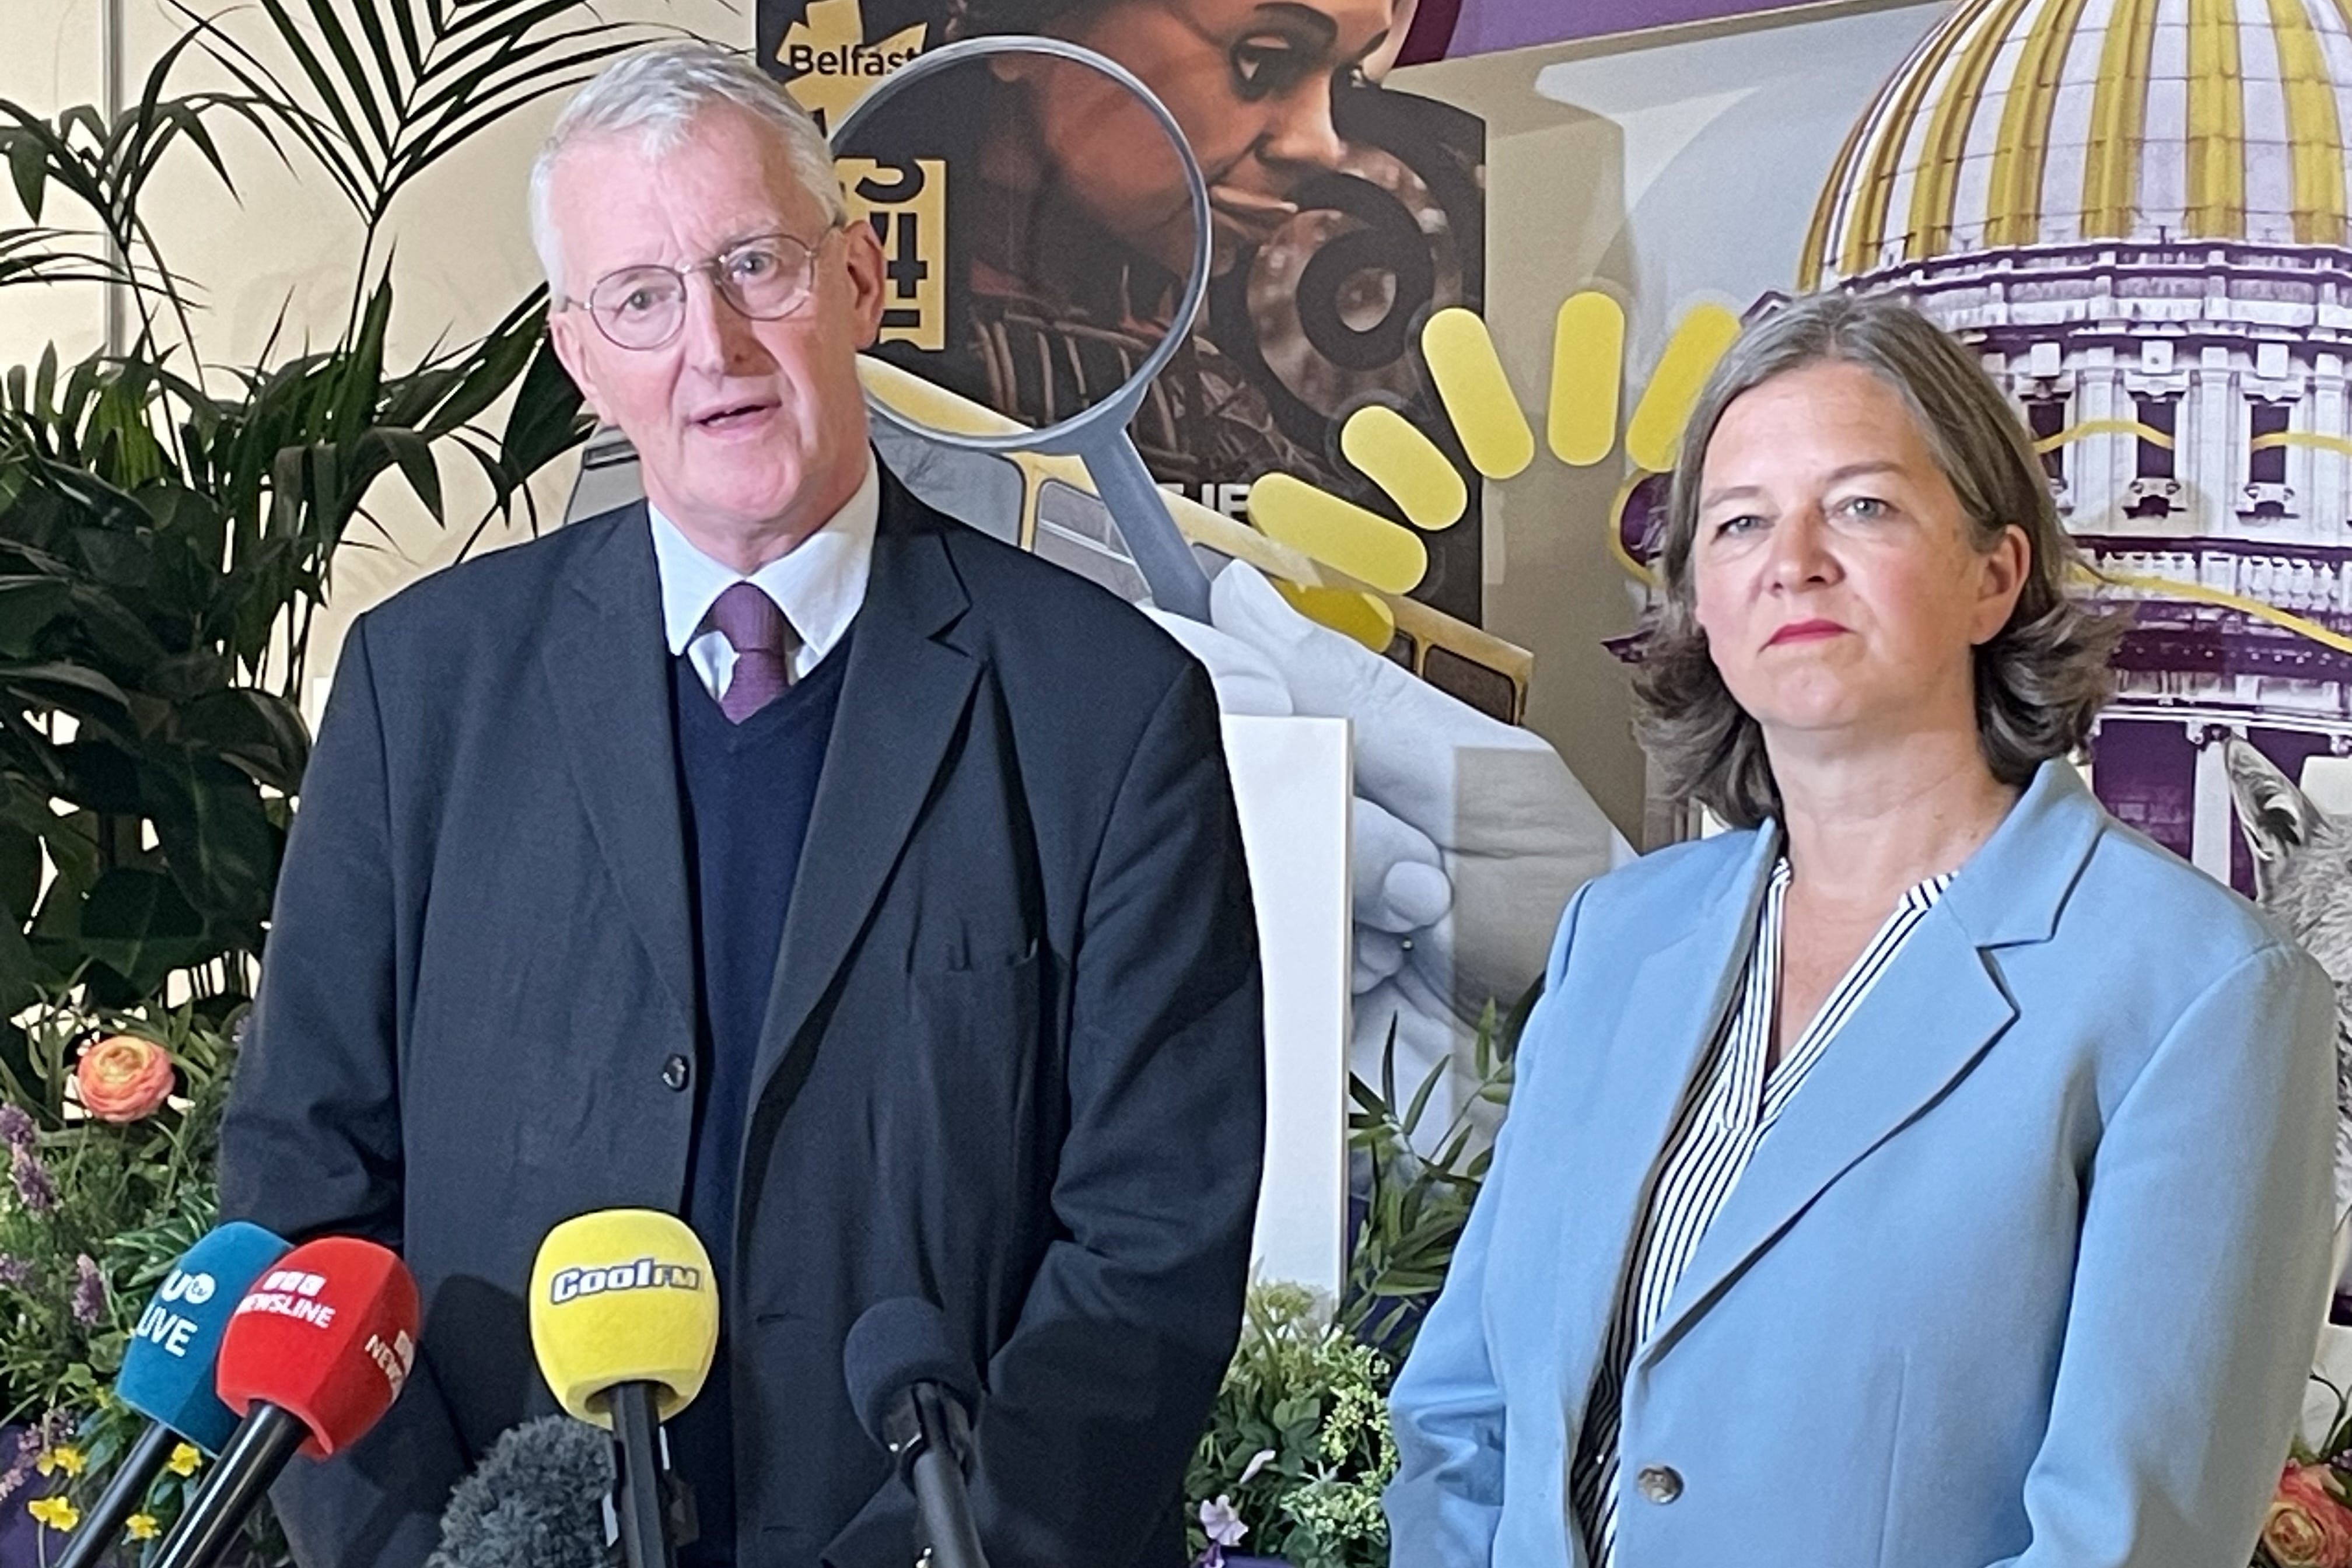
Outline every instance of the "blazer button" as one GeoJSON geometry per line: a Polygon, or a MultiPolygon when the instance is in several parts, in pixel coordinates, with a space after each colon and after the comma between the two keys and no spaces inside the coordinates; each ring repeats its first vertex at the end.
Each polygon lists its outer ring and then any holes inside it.
{"type": "Polygon", "coordinates": [[[667,1058],[661,1068],[661,1081],[673,1091],[683,1091],[690,1081],[690,1063],[685,1056],[674,1053],[667,1058]]]}
{"type": "Polygon", "coordinates": [[[1654,1504],[1664,1505],[1674,1502],[1683,1493],[1684,1482],[1677,1471],[1668,1466],[1643,1467],[1636,1475],[1636,1487],[1643,1498],[1654,1504]]]}

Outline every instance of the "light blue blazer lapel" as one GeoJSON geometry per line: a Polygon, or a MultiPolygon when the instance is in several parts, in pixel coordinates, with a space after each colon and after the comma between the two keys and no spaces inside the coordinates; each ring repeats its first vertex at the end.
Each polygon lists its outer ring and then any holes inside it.
{"type": "MultiPolygon", "coordinates": [[[[1591,1132],[1559,1152],[1562,1236],[1555,1258],[1614,1259],[1614,1268],[1589,1269],[1559,1282],[1560,1344],[1598,1348],[1604,1342],[1620,1281],[1634,1240],[1656,1158],[1740,984],[1757,914],[1779,852],[1779,830],[1769,823],[1754,834],[1748,853],[1727,867],[1711,896],[1698,901],[1682,935],[1653,951],[1633,972],[1616,1027],[1591,1074],[1565,1074],[1568,1093],[1589,1083],[1596,1099],[1577,1110],[1577,1122],[1591,1132]]],[[[1578,1411],[1592,1379],[1593,1362],[1564,1367],[1571,1404],[1578,1411]]],[[[1596,947],[1622,936],[1593,932],[1596,947]]],[[[1577,1020],[1565,1017],[1559,1026],[1573,1031],[1577,1020]]]]}
{"type": "Polygon", "coordinates": [[[2049,940],[2064,900],[2102,828],[2104,816],[2069,764],[2046,763],[1998,829],[1962,868],[1791,1098],[1707,1230],[1635,1363],[1646,1366],[1828,1187],[1875,1147],[1923,1113],[1994,1043],[2017,1015],[1987,954],[1999,947],[2049,940]]]}

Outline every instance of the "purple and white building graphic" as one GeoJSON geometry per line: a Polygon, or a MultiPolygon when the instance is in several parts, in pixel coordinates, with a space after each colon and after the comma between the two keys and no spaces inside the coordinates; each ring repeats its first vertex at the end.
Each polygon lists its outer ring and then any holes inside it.
{"type": "Polygon", "coordinates": [[[2352,407],[2347,400],[2347,345],[2352,345],[2352,230],[2344,129],[2352,113],[2352,9],[2340,0],[1967,0],[1927,36],[1855,123],[1822,191],[1798,285],[1900,292],[1975,346],[2027,414],[2067,524],[2100,572],[2135,584],[2136,620],[2118,658],[2119,691],[2093,744],[2093,786],[2116,814],[2216,875],[2252,891],[2249,856],[2233,821],[2226,740],[2242,736],[2313,794],[2351,807],[2352,632],[2352,407]]]}

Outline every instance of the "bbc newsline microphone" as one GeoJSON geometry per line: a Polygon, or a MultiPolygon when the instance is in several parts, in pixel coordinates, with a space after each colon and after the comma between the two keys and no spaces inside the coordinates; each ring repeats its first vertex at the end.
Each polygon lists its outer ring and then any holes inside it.
{"type": "Polygon", "coordinates": [[[149,1568],[210,1568],[231,1544],[247,1514],[297,1451],[316,1459],[340,1452],[364,1435],[397,1398],[414,1362],[420,1311],[416,1286],[399,1258],[380,1245],[352,1237],[325,1237],[296,1247],[270,1268],[239,1298],[222,1337],[214,1385],[221,1402],[242,1417],[210,1476],[170,1534],[149,1568]]]}
{"type": "Polygon", "coordinates": [[[844,1343],[844,1370],[852,1405],[866,1433],[890,1454],[917,1503],[919,1534],[912,1546],[917,1559],[935,1568],[987,1568],[970,1504],[965,1478],[971,1418],[979,1405],[979,1387],[969,1360],[955,1352],[943,1311],[929,1300],[898,1297],[875,1303],[859,1317],[844,1343]]]}
{"type": "Polygon", "coordinates": [[[693,1402],[709,1373],[719,1336],[719,1297],[707,1252],[693,1231],[676,1216],[649,1209],[614,1209],[580,1215],[555,1226],[543,1240],[533,1268],[530,1310],[533,1347],[542,1375],[562,1408],[575,1418],[612,1430],[614,1466],[610,1526],[629,1568],[674,1568],[677,1547],[694,1539],[692,1500],[669,1468],[661,1424],[693,1402]]]}
{"type": "Polygon", "coordinates": [[[234,1435],[238,1417],[218,1398],[214,1386],[215,1363],[233,1309],[253,1282],[289,1250],[287,1242],[258,1226],[232,1221],[210,1231],[177,1260],[142,1311],[125,1352],[113,1392],[121,1404],[148,1420],[143,1433],[120,1461],[103,1494],[83,1517],[57,1568],[92,1568],[106,1556],[178,1443],[184,1441],[216,1458],[234,1435]]]}

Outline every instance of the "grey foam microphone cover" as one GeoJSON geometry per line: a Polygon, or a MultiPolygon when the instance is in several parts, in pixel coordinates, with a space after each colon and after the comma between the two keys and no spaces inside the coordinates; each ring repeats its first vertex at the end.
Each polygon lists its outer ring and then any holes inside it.
{"type": "Polygon", "coordinates": [[[441,1545],[425,1568],[604,1568],[606,1561],[603,1504],[614,1482],[611,1435],[562,1414],[522,1424],[501,1436],[473,1473],[456,1488],[443,1515],[441,1545]]]}

